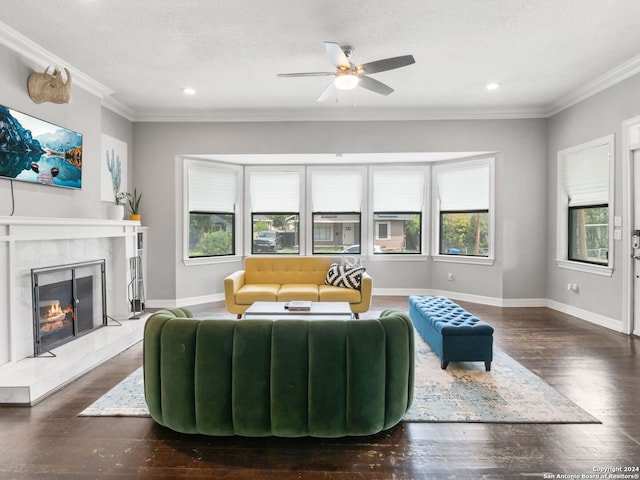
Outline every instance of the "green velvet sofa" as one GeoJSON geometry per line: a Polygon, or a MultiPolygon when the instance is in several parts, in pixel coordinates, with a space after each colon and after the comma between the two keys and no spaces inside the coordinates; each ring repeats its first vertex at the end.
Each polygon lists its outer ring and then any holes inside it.
{"type": "Polygon", "coordinates": [[[272,320],[193,320],[190,310],[177,308],[158,311],[147,319],[144,334],[144,388],[146,401],[153,420],[177,432],[217,435],[301,437],[308,436],[329,438],[356,435],[372,435],[398,424],[413,401],[414,369],[414,332],[411,320],[404,311],[388,309],[376,320],[302,320],[294,319],[272,320]]]}

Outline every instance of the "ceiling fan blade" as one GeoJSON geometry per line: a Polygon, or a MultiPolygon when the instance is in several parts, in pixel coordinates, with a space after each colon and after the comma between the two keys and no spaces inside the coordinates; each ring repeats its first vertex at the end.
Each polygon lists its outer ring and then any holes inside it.
{"type": "Polygon", "coordinates": [[[318,96],[317,102],[321,102],[324,101],[333,95],[335,90],[334,83],[335,82],[331,82],[323,91],[319,97],[318,96]]]}
{"type": "Polygon", "coordinates": [[[334,76],[336,72],[304,72],[300,73],[285,73],[277,74],[278,77],[302,77],[325,76],[334,76]]]}
{"type": "Polygon", "coordinates": [[[364,75],[359,75],[359,86],[379,94],[383,95],[387,95],[391,94],[394,90],[390,87],[383,83],[371,78],[364,75]]]}
{"type": "Polygon", "coordinates": [[[415,63],[415,58],[411,55],[404,55],[371,62],[363,64],[358,67],[358,70],[363,70],[367,74],[377,73],[403,67],[415,63]]]}
{"type": "Polygon", "coordinates": [[[327,54],[335,65],[339,68],[350,69],[351,65],[341,46],[334,42],[324,42],[325,50],[327,54]]]}

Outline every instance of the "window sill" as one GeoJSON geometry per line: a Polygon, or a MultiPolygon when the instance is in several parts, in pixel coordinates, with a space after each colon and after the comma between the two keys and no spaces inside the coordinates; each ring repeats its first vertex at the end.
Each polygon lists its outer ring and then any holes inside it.
{"type": "Polygon", "coordinates": [[[233,263],[241,261],[243,257],[238,255],[234,255],[230,256],[211,257],[193,258],[184,258],[183,263],[187,266],[207,265],[214,264],[233,263]]]}
{"type": "Polygon", "coordinates": [[[564,259],[556,259],[556,265],[560,268],[587,273],[603,276],[611,277],[613,273],[613,268],[609,266],[605,266],[589,264],[579,262],[571,261],[564,259]]]}
{"type": "Polygon", "coordinates": [[[452,263],[471,264],[482,265],[486,265],[490,266],[494,264],[495,259],[490,257],[476,257],[461,255],[433,255],[432,257],[434,262],[452,263]]]}

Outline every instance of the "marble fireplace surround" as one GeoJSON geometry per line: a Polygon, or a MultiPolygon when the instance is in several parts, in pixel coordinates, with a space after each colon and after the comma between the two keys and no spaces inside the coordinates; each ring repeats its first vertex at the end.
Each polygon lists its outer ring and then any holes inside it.
{"type": "Polygon", "coordinates": [[[0,404],[32,405],[67,383],[141,340],[145,318],[130,319],[127,285],[130,280],[129,258],[138,254],[136,247],[137,234],[143,230],[139,222],[94,219],[13,217],[0,217],[0,404]],[[106,313],[122,324],[110,321],[108,326],[100,328],[54,349],[55,357],[33,357],[33,323],[31,269],[97,260],[105,259],[106,285],[106,313]]]}

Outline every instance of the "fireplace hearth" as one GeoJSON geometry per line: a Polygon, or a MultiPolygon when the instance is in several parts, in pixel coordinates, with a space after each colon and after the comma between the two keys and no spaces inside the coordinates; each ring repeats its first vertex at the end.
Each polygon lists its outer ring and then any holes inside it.
{"type": "Polygon", "coordinates": [[[56,356],[51,351],[56,347],[101,327],[107,325],[105,279],[105,260],[93,261],[55,266],[31,270],[33,302],[34,356],[56,356]]]}

